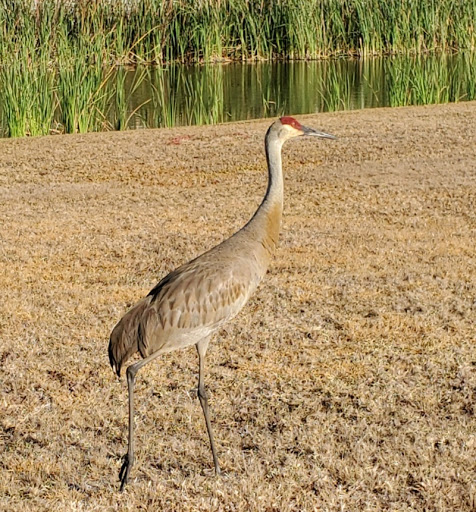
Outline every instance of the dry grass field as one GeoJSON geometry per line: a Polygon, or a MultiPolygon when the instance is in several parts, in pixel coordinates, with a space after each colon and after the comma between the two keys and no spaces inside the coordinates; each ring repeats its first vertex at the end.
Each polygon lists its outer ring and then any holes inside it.
{"type": "Polygon", "coordinates": [[[111,371],[107,357],[108,335],[118,319],[168,271],[222,240],[247,221],[263,195],[266,181],[263,137],[270,120],[220,126],[6,140],[0,140],[0,400],[0,510],[5,511],[364,511],[476,511],[476,106],[475,102],[431,107],[369,110],[299,117],[303,123],[338,135],[339,141],[293,140],[284,147],[286,199],[281,243],[269,274],[244,311],[212,341],[207,358],[207,377],[215,434],[224,476],[216,479],[202,413],[195,391],[198,367],[195,349],[165,355],[138,373],[136,393],[136,461],[127,490],[118,493],[118,473],[127,445],[127,388],[111,371]]]}

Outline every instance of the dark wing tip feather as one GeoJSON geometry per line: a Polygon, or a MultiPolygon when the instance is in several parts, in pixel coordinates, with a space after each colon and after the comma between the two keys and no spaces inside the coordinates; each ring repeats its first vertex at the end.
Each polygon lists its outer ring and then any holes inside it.
{"type": "Polygon", "coordinates": [[[122,367],[132,355],[138,351],[138,334],[139,324],[143,313],[150,301],[150,298],[144,298],[125,314],[111,332],[108,349],[109,359],[113,371],[120,377],[122,367]]]}
{"type": "Polygon", "coordinates": [[[114,356],[113,342],[112,335],[111,335],[108,348],[109,361],[112,369],[117,375],[119,377],[121,376],[121,372],[122,366],[121,362],[116,361],[115,354],[114,356]]]}

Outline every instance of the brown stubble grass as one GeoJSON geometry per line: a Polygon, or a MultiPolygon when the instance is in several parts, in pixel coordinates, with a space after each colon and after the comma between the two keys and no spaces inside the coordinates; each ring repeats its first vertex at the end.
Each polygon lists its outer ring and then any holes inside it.
{"type": "Polygon", "coordinates": [[[307,116],[304,123],[339,135],[337,142],[298,139],[284,146],[286,197],[282,241],[269,275],[243,312],[211,344],[206,366],[213,420],[224,477],[215,479],[201,408],[195,395],[197,359],[194,349],[166,355],[138,373],[136,400],[136,462],[127,491],[119,494],[117,476],[127,439],[126,384],[115,379],[107,360],[107,336],[120,316],[167,272],[240,228],[259,202],[265,186],[262,140],[268,121],[209,127],[0,141],[1,248],[0,357],[2,413],[0,417],[0,510],[216,510],[243,511],[352,510],[474,510],[476,498],[476,356],[475,352],[476,270],[474,243],[476,232],[476,103],[445,106],[379,110],[307,116]]]}

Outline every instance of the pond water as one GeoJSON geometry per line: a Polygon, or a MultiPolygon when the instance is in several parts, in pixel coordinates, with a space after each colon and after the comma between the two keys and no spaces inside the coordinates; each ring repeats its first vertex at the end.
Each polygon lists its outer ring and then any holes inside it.
{"type": "Polygon", "coordinates": [[[149,128],[184,125],[197,125],[294,114],[388,106],[453,102],[476,99],[476,53],[460,53],[455,55],[423,56],[397,56],[382,58],[348,59],[302,62],[284,62],[234,63],[194,66],[141,67],[131,70],[120,68],[104,69],[76,60],[71,67],[53,71],[49,68],[29,69],[23,65],[0,68],[0,135],[11,136],[149,128]]]}
{"type": "MultiPolygon", "coordinates": [[[[127,106],[127,127],[134,128],[216,123],[291,114],[302,114],[328,111],[417,104],[440,103],[476,99],[476,59],[474,55],[459,54],[454,56],[400,57],[377,58],[362,60],[341,60],[239,64],[234,63],[192,67],[172,66],[164,69],[152,68],[131,71],[119,70],[111,78],[112,83],[123,83],[127,106]]],[[[114,126],[120,116],[116,105],[108,114],[109,122],[114,126]]]]}

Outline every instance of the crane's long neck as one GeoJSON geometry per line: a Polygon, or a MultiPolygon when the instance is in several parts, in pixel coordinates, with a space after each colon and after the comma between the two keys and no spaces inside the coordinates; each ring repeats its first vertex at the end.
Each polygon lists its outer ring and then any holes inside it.
{"type": "Polygon", "coordinates": [[[268,168],[268,186],[262,202],[252,218],[245,227],[244,230],[251,232],[257,241],[261,242],[263,246],[270,255],[274,252],[278,241],[281,224],[283,205],[283,182],[281,152],[283,141],[279,139],[274,131],[269,129],[265,139],[265,145],[268,168]]]}

